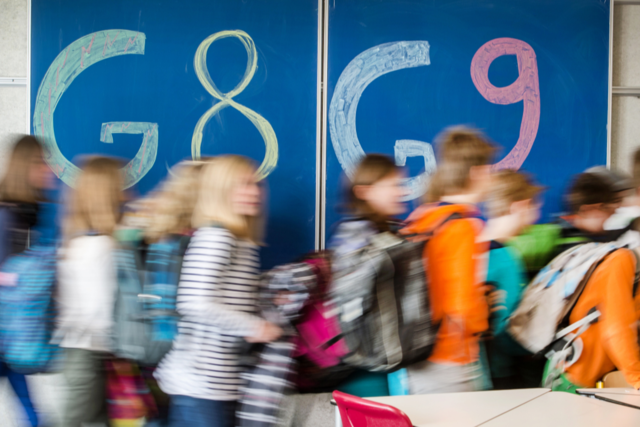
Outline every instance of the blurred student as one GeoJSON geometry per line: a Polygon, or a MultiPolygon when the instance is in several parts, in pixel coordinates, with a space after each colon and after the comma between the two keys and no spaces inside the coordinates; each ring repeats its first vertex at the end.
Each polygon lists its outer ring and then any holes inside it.
{"type": "Polygon", "coordinates": [[[164,240],[171,240],[186,235],[190,235],[192,231],[192,217],[198,197],[200,182],[200,173],[205,163],[203,162],[184,161],[174,167],[167,178],[161,185],[159,190],[145,201],[144,212],[148,218],[144,232],[146,241],[152,243],[164,240]]]}
{"type": "MultiPolygon", "coordinates": [[[[594,309],[599,310],[602,316],[593,324],[580,336],[583,346],[581,355],[553,385],[553,390],[575,392],[577,388],[593,387],[606,374],[617,368],[623,372],[628,382],[636,388],[640,388],[640,349],[638,343],[637,323],[640,318],[640,298],[638,293],[634,294],[634,282],[637,259],[631,250],[621,248],[612,253],[596,268],[571,313],[568,322],[572,324],[582,319],[594,309]]],[[[583,173],[576,177],[566,197],[571,213],[570,222],[588,238],[602,236],[604,232],[604,223],[615,212],[618,202],[615,190],[608,179],[594,173],[583,173]]]]}
{"type": "MultiPolygon", "coordinates": [[[[350,256],[369,244],[374,235],[385,232],[398,232],[396,217],[407,211],[402,199],[407,194],[402,182],[403,174],[390,157],[378,154],[369,154],[361,160],[346,190],[346,218],[340,223],[329,245],[332,255],[332,268],[334,275],[348,268],[353,261],[350,256]]],[[[363,397],[389,395],[387,375],[382,373],[357,371],[338,388],[338,390],[363,397]]]]}
{"type": "Polygon", "coordinates": [[[598,166],[589,169],[584,172],[594,174],[609,182],[613,190],[615,203],[618,207],[604,224],[605,235],[609,236],[608,240],[615,241],[626,246],[630,249],[634,249],[640,246],[640,232],[634,230],[633,221],[640,217],[640,208],[638,205],[637,190],[634,186],[632,178],[623,173],[609,169],[602,166],[598,166]]]}
{"type": "Polygon", "coordinates": [[[578,244],[592,242],[606,243],[616,241],[634,248],[640,245],[640,233],[633,230],[630,224],[632,217],[628,216],[633,212],[626,210],[623,204],[623,199],[627,199],[630,181],[622,175],[611,171],[603,167],[589,168],[581,177],[581,185],[587,185],[598,189],[593,195],[594,203],[587,205],[578,212],[567,212],[551,223],[534,225],[509,241],[509,245],[517,249],[525,263],[529,279],[532,279],[559,254],[578,244]],[[621,215],[612,222],[613,216],[617,211],[621,215]]]}
{"type": "Polygon", "coordinates": [[[122,190],[124,182],[120,161],[110,158],[97,156],[87,159],[68,197],[63,224],[64,243],[59,264],[59,315],[57,336],[61,339],[60,344],[65,350],[65,355],[63,372],[67,387],[66,400],[63,411],[63,426],[68,427],[79,427],[85,423],[106,420],[105,382],[104,361],[112,349],[111,344],[115,296],[117,291],[117,282],[114,252],[116,245],[113,235],[120,220],[124,198],[122,190]]]}
{"type": "Polygon", "coordinates": [[[262,238],[263,224],[263,193],[256,176],[256,166],[245,157],[228,155],[217,158],[202,169],[200,192],[193,218],[193,224],[196,230],[189,244],[183,263],[177,305],[181,318],[178,335],[171,350],[160,364],[155,374],[163,391],[171,395],[170,426],[210,426],[233,427],[236,407],[243,387],[241,361],[243,342],[271,342],[281,335],[281,328],[257,316],[260,266],[258,248],[262,238]]]}
{"type": "Polygon", "coordinates": [[[575,178],[566,197],[569,210],[568,215],[563,215],[560,221],[562,240],[554,250],[554,256],[561,253],[577,244],[587,242],[610,242],[615,240],[619,237],[618,233],[609,233],[605,228],[605,224],[621,205],[621,199],[616,187],[616,183],[610,174],[585,172],[575,178]]]}
{"type": "Polygon", "coordinates": [[[489,300],[491,333],[493,337],[487,344],[488,350],[488,358],[492,383],[495,389],[510,389],[522,387],[518,373],[521,363],[518,362],[518,356],[524,356],[528,353],[510,338],[506,330],[509,318],[521,299],[523,291],[528,281],[524,264],[518,251],[508,245],[509,241],[520,234],[526,227],[536,222],[539,217],[539,204],[537,197],[542,188],[534,185],[526,175],[512,170],[503,170],[494,174],[486,205],[489,215],[489,219],[480,240],[490,241],[489,259],[486,283],[490,287],[489,300]]]}
{"type": "Polygon", "coordinates": [[[409,217],[408,233],[435,233],[427,245],[425,251],[425,265],[429,280],[429,290],[434,322],[441,322],[433,352],[429,359],[408,368],[409,392],[414,394],[473,391],[488,388],[488,383],[480,362],[480,337],[488,328],[488,309],[483,287],[486,271],[486,252],[489,244],[477,242],[484,225],[476,205],[482,201],[490,185],[491,173],[490,164],[495,148],[478,130],[460,127],[447,130],[440,138],[438,168],[432,177],[428,194],[429,203],[419,208],[409,217]]]}
{"type": "MultiPolygon", "coordinates": [[[[155,296],[146,302],[149,310],[156,313],[150,315],[149,319],[152,324],[152,336],[157,346],[162,341],[172,342],[177,332],[177,316],[169,313],[174,313],[183,257],[193,232],[192,221],[201,183],[200,175],[205,162],[184,161],[175,166],[156,192],[143,201],[142,215],[145,219],[143,228],[144,238],[148,246],[146,250],[146,276],[144,293],[155,296]]],[[[159,353],[158,358],[163,356],[159,353]]]]}
{"type": "MultiPolygon", "coordinates": [[[[150,313],[148,320],[151,324],[151,336],[158,359],[163,358],[163,352],[168,352],[177,333],[178,317],[175,312],[177,294],[183,258],[192,233],[192,219],[199,192],[200,174],[205,162],[184,161],[175,166],[157,191],[139,203],[142,207],[136,222],[142,225],[146,242],[145,270],[146,278],[143,292],[154,297],[147,300],[145,305],[150,313]]],[[[154,367],[142,367],[141,371],[154,396],[159,415],[156,420],[147,420],[148,426],[157,425],[168,420],[169,399],[158,387],[152,375],[154,367]]]]}
{"type": "MultiPolygon", "coordinates": [[[[43,192],[51,188],[53,175],[50,169],[44,160],[42,147],[35,137],[27,135],[19,139],[13,148],[7,167],[7,171],[0,185],[0,263],[5,261],[8,257],[25,251],[37,238],[36,234],[42,222],[42,205],[46,200],[43,192]]],[[[15,393],[22,405],[31,426],[38,426],[38,418],[30,397],[25,376],[12,371],[3,361],[0,353],[0,377],[7,377],[15,393]]]]}
{"type": "Polygon", "coordinates": [[[632,162],[633,177],[629,177],[624,174],[607,170],[603,168],[612,178],[615,181],[617,193],[620,195],[621,205],[616,211],[605,223],[604,228],[610,232],[621,236],[620,239],[632,249],[640,246],[640,232],[636,231],[640,229],[638,220],[640,217],[640,148],[634,154],[632,162]]]}
{"type": "Polygon", "coordinates": [[[53,224],[42,224],[42,213],[44,206],[48,201],[44,193],[52,188],[54,175],[44,160],[42,146],[35,137],[27,135],[18,140],[14,147],[7,165],[7,171],[0,185],[0,201],[3,207],[1,220],[7,225],[2,232],[7,234],[2,236],[6,243],[0,246],[0,261],[4,261],[9,255],[20,253],[29,247],[42,233],[42,228],[49,228],[53,224]]]}
{"type": "MultiPolygon", "coordinates": [[[[621,230],[627,228],[634,219],[640,217],[640,206],[638,206],[638,196],[637,189],[634,185],[634,180],[626,174],[608,169],[602,166],[598,166],[589,169],[584,172],[598,175],[610,182],[618,200],[620,205],[611,217],[604,223],[604,230],[621,230]]],[[[638,152],[638,158],[633,160],[640,161],[640,152],[638,152]]]]}

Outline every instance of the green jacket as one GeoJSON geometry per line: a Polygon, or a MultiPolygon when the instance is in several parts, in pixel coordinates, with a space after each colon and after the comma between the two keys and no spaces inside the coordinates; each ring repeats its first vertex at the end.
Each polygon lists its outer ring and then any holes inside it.
{"type": "Polygon", "coordinates": [[[530,280],[554,258],[565,250],[579,243],[593,241],[593,236],[589,236],[574,227],[566,221],[562,220],[556,223],[533,225],[520,235],[510,240],[507,244],[510,247],[516,249],[524,264],[530,280]]]}

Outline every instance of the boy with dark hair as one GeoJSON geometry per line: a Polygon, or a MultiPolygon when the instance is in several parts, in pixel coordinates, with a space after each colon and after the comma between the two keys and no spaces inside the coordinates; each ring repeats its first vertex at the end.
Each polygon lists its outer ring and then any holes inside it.
{"type": "Polygon", "coordinates": [[[564,222],[561,236],[564,240],[556,249],[555,254],[559,254],[577,243],[586,241],[605,242],[615,240],[618,236],[607,232],[604,228],[604,224],[615,212],[622,202],[615,190],[615,185],[612,179],[603,174],[591,172],[584,172],[575,178],[565,198],[566,204],[569,209],[569,215],[563,217],[564,222]]]}
{"type": "Polygon", "coordinates": [[[575,177],[565,197],[565,202],[568,212],[553,223],[536,225],[532,226],[521,235],[509,241],[509,246],[516,248],[520,253],[526,266],[530,280],[556,256],[577,244],[591,242],[610,242],[629,237],[629,233],[625,235],[627,230],[606,230],[604,225],[608,220],[621,205],[621,198],[618,190],[620,183],[619,178],[604,168],[604,171],[589,169],[592,171],[580,174],[575,177]]]}
{"type": "MultiPolygon", "coordinates": [[[[578,300],[569,315],[569,323],[572,324],[584,318],[595,309],[602,314],[580,337],[583,345],[581,355],[553,384],[553,390],[573,392],[578,388],[593,387],[606,374],[617,368],[623,372],[628,382],[636,388],[640,388],[640,349],[638,344],[637,323],[640,318],[640,301],[634,294],[637,258],[631,250],[621,248],[611,253],[595,268],[578,300]]],[[[567,202],[572,214],[565,219],[572,225],[575,236],[592,241],[611,241],[604,229],[604,224],[620,204],[611,181],[601,175],[592,173],[583,173],[575,179],[567,195],[567,202]]],[[[568,243],[564,245],[566,249],[578,242],[568,243]]]]}

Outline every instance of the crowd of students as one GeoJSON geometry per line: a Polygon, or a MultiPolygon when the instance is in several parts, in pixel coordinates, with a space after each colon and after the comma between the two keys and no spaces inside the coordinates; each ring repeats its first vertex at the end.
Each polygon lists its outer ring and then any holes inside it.
{"type": "MultiPolygon", "coordinates": [[[[311,254],[308,258],[327,260],[331,276],[337,279],[363,262],[353,256],[388,235],[405,242],[426,235],[421,264],[426,276],[424,289],[435,334],[429,356],[406,365],[406,393],[419,394],[546,386],[565,391],[594,386],[606,374],[618,368],[633,387],[640,388],[639,299],[636,292],[640,235],[637,182],[603,168],[594,168],[574,177],[565,194],[567,213],[550,224],[538,224],[543,190],[525,172],[492,169],[496,146],[477,130],[460,127],[445,130],[437,141],[438,166],[430,181],[425,202],[402,222],[397,219],[406,215],[404,173],[387,155],[365,155],[345,189],[345,218],[333,231],[326,254],[311,254]],[[562,256],[594,242],[612,247],[577,278],[584,282],[559,327],[574,324],[596,310],[600,313],[564,346],[580,341],[579,352],[561,360],[561,369],[521,343],[512,325],[529,285],[551,270],[562,256]]],[[[121,291],[120,247],[133,241],[139,259],[148,258],[152,245],[167,242],[183,242],[176,292],[177,329],[169,335],[173,343],[156,366],[128,365],[127,375],[145,377],[144,388],[157,398],[142,412],[120,418],[160,418],[170,426],[275,425],[278,414],[264,410],[296,384],[296,335],[305,334],[295,327],[301,313],[315,298],[331,305],[332,279],[322,288],[316,264],[299,262],[263,275],[260,270],[260,247],[263,242],[265,193],[252,161],[235,154],[179,164],[158,189],[143,199],[133,201],[123,188],[122,164],[116,159],[98,156],[87,159],[62,205],[62,230],[58,245],[55,330],[52,338],[64,351],[62,371],[67,385],[62,426],[72,427],[106,418],[108,366],[121,371],[113,341],[118,331],[114,310],[121,291]],[[260,342],[263,356],[251,358],[260,342]]],[[[27,250],[36,239],[56,241],[55,220],[46,195],[53,183],[38,140],[26,135],[16,144],[0,192],[0,262],[27,250]]],[[[387,371],[375,366],[349,368],[348,354],[339,362],[344,368],[329,387],[365,396],[389,394],[387,371]]],[[[33,426],[38,425],[37,414],[31,402],[24,376],[0,361],[0,374],[8,377],[33,426]]],[[[634,178],[640,178],[640,151],[634,160],[634,178]]],[[[176,327],[164,318],[157,326],[164,332],[176,327]]],[[[332,306],[336,317],[346,316],[344,305],[332,306]]],[[[310,387],[304,391],[327,391],[327,387],[310,387]]]]}

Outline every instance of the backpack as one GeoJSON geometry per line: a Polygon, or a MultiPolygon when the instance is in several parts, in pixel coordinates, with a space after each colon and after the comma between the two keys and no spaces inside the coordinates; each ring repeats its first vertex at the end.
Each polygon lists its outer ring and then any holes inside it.
{"type": "Polygon", "coordinates": [[[135,426],[144,425],[145,420],[152,418],[157,412],[157,408],[150,390],[144,380],[138,367],[130,361],[119,359],[109,359],[105,361],[107,409],[110,426],[135,426]]]}
{"type": "Polygon", "coordinates": [[[117,273],[117,290],[114,308],[114,319],[113,354],[119,358],[131,360],[144,364],[151,363],[152,358],[149,354],[148,347],[151,331],[150,325],[145,320],[143,314],[143,304],[138,295],[143,293],[142,281],[143,271],[136,241],[120,241],[118,246],[115,250],[114,257],[117,273]]]}
{"type": "Polygon", "coordinates": [[[428,292],[428,283],[423,260],[423,254],[429,237],[423,234],[416,240],[398,237],[390,233],[380,233],[372,236],[366,246],[349,254],[345,267],[335,274],[331,289],[332,301],[340,308],[339,323],[349,353],[342,359],[349,365],[366,370],[380,372],[390,372],[428,358],[434,347],[438,326],[432,323],[428,292]]]}
{"type": "MultiPolygon", "coordinates": [[[[176,302],[183,258],[191,237],[185,235],[161,241],[151,244],[147,249],[145,265],[145,278],[143,293],[140,297],[145,301],[143,306],[145,319],[151,324],[151,339],[152,345],[164,354],[169,351],[177,332],[179,316],[176,310],[176,302]]],[[[158,363],[161,357],[158,353],[158,363]]]]}
{"type": "Polygon", "coordinates": [[[316,279],[317,286],[308,303],[302,310],[299,318],[295,324],[298,334],[295,339],[295,356],[298,366],[298,374],[297,385],[300,392],[319,392],[332,390],[350,375],[355,369],[342,362],[342,358],[347,354],[348,350],[343,339],[335,309],[327,293],[331,280],[331,271],[329,256],[325,253],[319,252],[310,255],[302,261],[312,266],[316,279]]]}
{"type": "Polygon", "coordinates": [[[117,357],[132,360],[147,366],[156,366],[170,349],[177,330],[178,317],[175,307],[182,257],[189,239],[183,238],[154,243],[146,249],[146,263],[142,263],[140,242],[134,239],[121,241],[115,253],[117,270],[118,286],[114,314],[115,323],[114,330],[114,352],[117,357]]]}
{"type": "Polygon", "coordinates": [[[568,317],[594,271],[604,260],[607,256],[621,247],[614,243],[586,243],[569,249],[557,256],[551,263],[541,270],[524,292],[521,302],[510,318],[507,329],[512,338],[533,354],[544,352],[556,341],[556,333],[559,327],[568,321],[568,317]]]}
{"type": "Polygon", "coordinates": [[[54,327],[55,311],[54,294],[57,282],[57,251],[55,245],[36,245],[20,253],[9,256],[0,268],[0,355],[13,371],[25,374],[41,373],[50,370],[54,361],[59,354],[59,347],[51,343],[54,327]]]}
{"type": "Polygon", "coordinates": [[[57,285],[57,249],[52,239],[46,240],[40,237],[41,232],[33,232],[30,219],[24,220],[24,215],[33,219],[37,214],[37,207],[7,205],[0,209],[0,236],[2,236],[0,252],[0,343],[0,357],[16,372],[27,374],[46,372],[52,369],[55,361],[60,353],[58,346],[51,342],[55,325],[55,302],[54,295],[57,285]]]}

